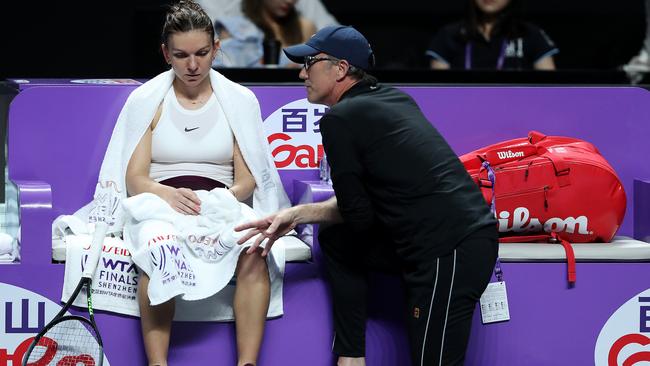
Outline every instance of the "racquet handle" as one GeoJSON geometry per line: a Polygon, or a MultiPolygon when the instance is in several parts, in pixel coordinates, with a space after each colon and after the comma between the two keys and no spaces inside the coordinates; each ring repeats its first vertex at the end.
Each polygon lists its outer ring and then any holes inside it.
{"type": "Polygon", "coordinates": [[[97,222],[95,225],[95,229],[84,271],[83,270],[82,277],[87,278],[92,278],[98,263],[107,231],[108,231],[108,225],[104,222],[97,222]]]}

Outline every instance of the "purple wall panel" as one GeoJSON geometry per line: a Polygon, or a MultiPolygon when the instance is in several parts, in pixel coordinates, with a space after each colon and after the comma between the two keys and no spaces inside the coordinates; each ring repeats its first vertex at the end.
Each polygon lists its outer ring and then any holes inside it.
{"type": "MultiPolygon", "coordinates": [[[[627,191],[629,207],[620,234],[632,235],[632,182],[634,178],[649,179],[650,166],[643,161],[650,152],[645,140],[650,134],[650,105],[647,91],[638,88],[472,87],[405,87],[422,108],[426,115],[459,154],[502,140],[526,136],[530,130],[582,138],[596,145],[618,173],[627,191]]],[[[476,318],[468,355],[468,365],[574,365],[593,364],[594,345],[599,332],[611,314],[626,301],[647,288],[648,265],[641,263],[578,263],[578,285],[572,289],[566,289],[564,263],[505,263],[504,269],[510,295],[512,321],[483,327],[476,318]]],[[[73,85],[52,81],[56,86],[44,84],[27,87],[14,99],[10,109],[8,140],[9,179],[47,182],[52,188],[52,216],[71,213],[90,199],[103,154],[118,112],[134,85],[73,85]]],[[[269,321],[260,361],[261,365],[332,365],[329,293],[321,273],[319,254],[316,249],[314,263],[289,263],[285,283],[285,316],[269,321]]],[[[399,282],[392,278],[383,278],[373,286],[368,333],[368,365],[392,366],[404,364],[408,358],[407,343],[401,323],[401,300],[394,293],[399,290],[399,282]]],[[[234,364],[235,351],[232,324],[208,323],[177,323],[172,341],[171,364],[234,364]]],[[[0,281],[37,292],[58,303],[63,275],[63,265],[49,264],[40,254],[38,262],[25,259],[22,264],[0,265],[0,281]]],[[[103,313],[97,319],[106,339],[108,356],[112,365],[142,364],[143,358],[138,319],[103,313]]],[[[288,102],[306,97],[302,87],[265,87],[251,87],[260,100],[263,119],[288,102]]],[[[318,174],[314,171],[282,171],[283,182],[291,197],[294,179],[313,180],[318,174]]],[[[24,242],[24,247],[49,253],[50,242],[24,242]]],[[[47,237],[50,227],[26,227],[22,230],[35,230],[47,237]]]]}
{"type": "Polygon", "coordinates": [[[647,90],[633,87],[605,88],[514,87],[510,88],[482,87],[459,87],[455,88],[404,88],[419,104],[428,118],[446,138],[452,147],[459,155],[499,141],[527,136],[529,131],[536,130],[549,135],[561,135],[583,139],[594,144],[613,167],[624,185],[628,200],[626,215],[619,234],[632,236],[632,191],[634,178],[650,179],[650,165],[644,163],[643,157],[650,155],[650,146],[646,141],[650,133],[650,107],[649,103],[650,94],[647,90]]]}
{"type": "MultiPolygon", "coordinates": [[[[641,163],[640,157],[650,155],[650,146],[645,140],[650,134],[650,110],[648,106],[650,95],[646,89],[630,87],[576,87],[570,88],[545,87],[401,87],[417,101],[426,116],[448,141],[457,154],[461,155],[490,144],[510,139],[524,137],[533,129],[549,135],[560,135],[583,139],[595,145],[616,171],[625,188],[628,200],[626,215],[618,234],[631,236],[633,232],[632,188],[634,178],[650,179],[650,165],[641,163]]],[[[251,87],[262,103],[262,118],[266,117],[286,103],[306,96],[302,87],[251,87]]],[[[311,179],[310,174],[303,171],[295,174],[296,179],[311,179]]],[[[284,181],[293,180],[294,176],[285,176],[284,181]]],[[[291,191],[291,185],[284,184],[291,191]]]]}
{"type": "Polygon", "coordinates": [[[562,263],[504,263],[503,268],[509,297],[511,321],[499,324],[481,325],[479,311],[476,312],[468,353],[467,365],[594,365],[594,349],[599,333],[611,315],[627,300],[650,287],[646,278],[650,267],[648,263],[577,263],[578,282],[574,288],[566,288],[566,265],[562,263]]]}

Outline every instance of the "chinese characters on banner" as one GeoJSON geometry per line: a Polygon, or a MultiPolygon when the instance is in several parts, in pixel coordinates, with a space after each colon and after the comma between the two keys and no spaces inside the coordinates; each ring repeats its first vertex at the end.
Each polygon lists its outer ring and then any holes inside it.
{"type": "Polygon", "coordinates": [[[266,133],[277,169],[317,169],[323,154],[320,131],[320,118],[326,113],[328,108],[323,105],[311,104],[305,99],[300,99],[287,104],[272,113],[264,122],[266,133]]]}

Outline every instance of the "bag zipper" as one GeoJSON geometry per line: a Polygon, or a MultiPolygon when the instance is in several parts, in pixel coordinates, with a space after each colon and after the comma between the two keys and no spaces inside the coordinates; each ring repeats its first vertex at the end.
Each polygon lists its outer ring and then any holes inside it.
{"type": "Polygon", "coordinates": [[[542,192],[543,193],[544,205],[545,210],[548,211],[549,205],[548,197],[548,193],[550,186],[546,185],[542,187],[533,188],[514,192],[499,194],[495,194],[495,200],[512,197],[514,196],[525,195],[542,192]]]}

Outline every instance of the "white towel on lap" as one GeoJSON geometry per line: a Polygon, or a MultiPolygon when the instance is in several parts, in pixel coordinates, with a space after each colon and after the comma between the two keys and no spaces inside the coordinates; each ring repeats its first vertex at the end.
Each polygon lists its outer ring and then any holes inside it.
{"type": "MultiPolygon", "coordinates": [[[[146,193],[134,196],[122,201],[126,218],[123,242],[118,238],[106,237],[99,267],[93,278],[93,305],[96,310],[105,310],[121,314],[138,316],[137,290],[138,274],[133,263],[150,276],[149,293],[150,303],[155,305],[175,297],[176,305],[175,321],[230,321],[234,319],[233,301],[236,279],[232,281],[240,253],[253,243],[254,237],[242,245],[235,244],[242,234],[234,232],[231,228],[238,223],[260,217],[250,207],[238,202],[226,189],[217,188],[211,191],[195,191],[201,200],[201,214],[197,216],[184,215],[176,212],[163,200],[154,194],[146,193]]],[[[66,243],[66,267],[61,300],[67,302],[81,275],[83,258],[87,253],[93,229],[73,215],[58,217],[53,228],[53,237],[62,238],[66,243]]],[[[278,240],[273,246],[267,259],[271,289],[267,317],[271,318],[283,315],[282,291],[285,262],[285,248],[282,240],[278,240]]],[[[85,297],[81,293],[74,305],[83,307],[87,304],[85,297]]]]}
{"type": "MultiPolygon", "coordinates": [[[[236,241],[243,235],[232,230],[238,223],[257,218],[254,211],[244,204],[238,202],[232,194],[223,188],[217,188],[211,191],[196,191],[201,203],[201,214],[196,216],[178,213],[159,197],[150,193],[144,193],[123,200],[125,219],[124,241],[127,248],[132,254],[133,261],[150,277],[149,296],[152,305],[157,305],[177,296],[189,301],[204,299],[221,291],[232,279],[241,253],[253,243],[252,239],[243,245],[237,245],[236,241]]],[[[281,283],[284,266],[284,249],[281,243],[273,246],[267,260],[270,278],[280,283],[273,284],[271,296],[281,303],[281,283]],[[273,289],[280,288],[279,292],[273,293],[273,289]]]]}

